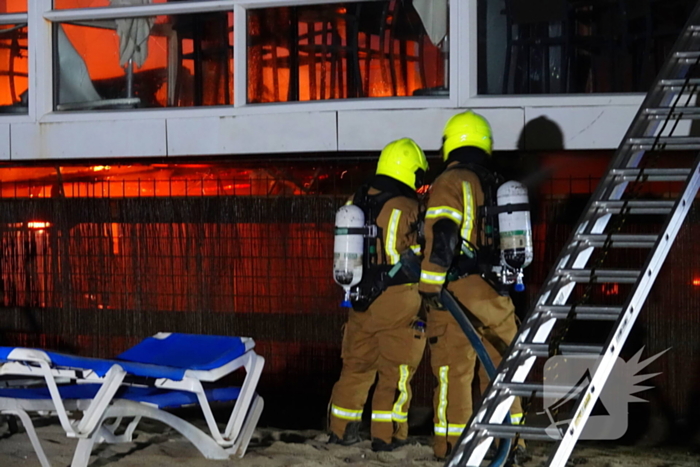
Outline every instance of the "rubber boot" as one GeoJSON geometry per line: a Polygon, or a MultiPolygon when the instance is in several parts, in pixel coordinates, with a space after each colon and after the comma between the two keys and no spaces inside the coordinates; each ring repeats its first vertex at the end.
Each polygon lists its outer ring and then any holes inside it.
{"type": "Polygon", "coordinates": [[[331,432],[328,443],[331,444],[337,444],[345,446],[349,446],[361,442],[362,440],[359,433],[360,426],[360,422],[352,422],[347,425],[342,440],[336,434],[331,432]]]}
{"type": "Polygon", "coordinates": [[[389,452],[406,445],[409,444],[408,440],[400,440],[396,438],[393,438],[391,443],[387,443],[379,438],[372,438],[372,450],[375,452],[389,452]]]}

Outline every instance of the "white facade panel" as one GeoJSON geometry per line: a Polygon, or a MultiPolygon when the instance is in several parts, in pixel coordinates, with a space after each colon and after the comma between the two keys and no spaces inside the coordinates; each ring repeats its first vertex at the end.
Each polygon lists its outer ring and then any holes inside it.
{"type": "MultiPolygon", "coordinates": [[[[146,157],[351,151],[378,151],[393,139],[410,136],[427,150],[438,150],[444,124],[449,117],[470,107],[490,119],[494,133],[495,150],[615,150],[644,98],[643,94],[512,95],[478,94],[477,83],[477,1],[453,1],[449,10],[449,84],[451,91],[448,98],[437,96],[323,100],[319,101],[249,104],[247,74],[247,9],[284,5],[346,3],[339,0],[213,0],[120,7],[53,10],[53,0],[30,0],[26,16],[1,15],[7,25],[21,19],[29,24],[29,107],[26,115],[3,116],[0,126],[0,159],[31,160],[77,158],[146,157]],[[55,67],[52,27],[62,21],[89,20],[110,21],[123,15],[141,17],[167,14],[234,10],[234,73],[233,88],[235,106],[160,108],[108,111],[54,112],[53,80],[52,71],[55,67]]],[[[675,135],[697,133],[697,125],[682,122],[675,135]]],[[[502,87],[496,79],[491,87],[497,90],[502,87]]]]}
{"type": "Polygon", "coordinates": [[[0,160],[10,160],[10,124],[0,124],[0,160]]]}
{"type": "Polygon", "coordinates": [[[197,117],[168,119],[168,156],[276,153],[314,152],[337,151],[336,112],[315,112],[313,113],[297,113],[196,118],[197,117]]]}
{"type": "MultiPolygon", "coordinates": [[[[425,150],[438,150],[441,145],[442,132],[447,119],[465,109],[426,109],[422,110],[383,110],[338,112],[338,150],[345,151],[381,150],[390,141],[404,137],[411,137],[425,150]]],[[[489,120],[492,126],[495,150],[512,150],[516,149],[524,123],[524,110],[517,108],[486,108],[482,109],[473,109],[489,120]]]]}
{"type": "Polygon", "coordinates": [[[525,147],[530,150],[553,150],[616,149],[621,141],[639,109],[637,105],[623,106],[612,106],[570,107],[536,107],[526,108],[525,147]]]}
{"type": "MultiPolygon", "coordinates": [[[[444,123],[453,115],[466,109],[432,108],[431,109],[355,110],[300,112],[289,112],[274,114],[247,114],[232,116],[196,116],[191,114],[178,118],[152,118],[135,120],[71,121],[35,123],[27,122],[0,124],[0,158],[19,160],[102,158],[119,157],[147,157],[351,151],[379,151],[390,141],[404,137],[411,137],[426,150],[439,150],[444,123]]],[[[621,106],[492,108],[472,108],[489,120],[493,129],[495,150],[565,150],[616,149],[638,110],[638,105],[621,106]]],[[[676,128],[676,134],[688,133],[690,126],[676,128]]]]}
{"type": "Polygon", "coordinates": [[[149,119],[145,120],[98,121],[86,122],[42,123],[27,123],[13,124],[11,130],[12,160],[64,159],[81,158],[139,157],[162,156],[167,155],[166,136],[165,120],[149,119]]]}

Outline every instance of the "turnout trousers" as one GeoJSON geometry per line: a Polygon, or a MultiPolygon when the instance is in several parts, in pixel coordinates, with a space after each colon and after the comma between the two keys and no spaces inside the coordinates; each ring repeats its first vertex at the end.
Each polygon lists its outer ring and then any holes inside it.
{"type": "MultiPolygon", "coordinates": [[[[473,412],[472,386],[477,358],[475,351],[457,322],[447,310],[437,310],[431,309],[428,314],[427,335],[430,349],[432,370],[438,382],[434,395],[434,439],[433,446],[436,457],[443,458],[452,450],[470,419],[473,412]]],[[[497,368],[502,359],[499,350],[511,343],[517,333],[517,325],[514,312],[515,308],[510,297],[501,296],[485,281],[478,275],[471,275],[448,284],[448,290],[452,292],[457,300],[484,324],[477,330],[481,335],[490,357],[497,368]]],[[[511,409],[511,418],[516,423],[523,419],[520,399],[516,398],[511,409]]],[[[480,379],[482,395],[490,381],[483,370],[480,379]]]]}
{"type": "Polygon", "coordinates": [[[371,386],[378,379],[372,401],[371,436],[389,444],[394,439],[405,440],[408,434],[407,416],[412,394],[410,382],[422,358],[426,343],[425,332],[416,325],[421,302],[417,284],[391,286],[364,312],[350,311],[348,320],[345,326],[342,347],[343,368],[339,379],[333,388],[330,409],[330,430],[342,439],[348,423],[361,421],[363,409],[371,386]]]}

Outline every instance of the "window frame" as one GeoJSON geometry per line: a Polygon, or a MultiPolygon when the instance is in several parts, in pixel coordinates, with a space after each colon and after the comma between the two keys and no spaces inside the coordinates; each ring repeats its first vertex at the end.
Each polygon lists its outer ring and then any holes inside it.
{"type": "MultiPolygon", "coordinates": [[[[97,7],[66,9],[51,9],[44,11],[42,15],[43,19],[48,25],[51,61],[49,71],[49,88],[43,106],[42,116],[90,113],[94,115],[121,113],[126,112],[130,115],[157,112],[167,112],[206,109],[210,106],[167,107],[160,109],[98,110],[75,110],[59,111],[55,109],[54,88],[54,69],[52,34],[53,25],[67,23],[82,23],[86,26],[90,21],[111,20],[125,18],[138,18],[168,15],[183,15],[196,13],[229,12],[234,13],[234,32],[236,27],[235,12],[235,0],[203,0],[205,1],[149,4],[130,6],[119,6],[97,7]]],[[[235,107],[235,105],[215,106],[227,109],[235,107]]],[[[234,47],[234,65],[236,62],[236,47],[234,47]]],[[[66,120],[60,119],[55,121],[70,121],[75,120],[70,118],[66,120]]],[[[42,0],[52,4],[53,0],[42,0]]]]}
{"type": "Polygon", "coordinates": [[[0,15],[15,21],[27,18],[30,60],[29,73],[29,114],[0,115],[0,122],[61,122],[99,120],[118,120],[136,118],[176,118],[271,114],[284,114],[292,112],[335,112],[407,109],[498,108],[567,107],[615,106],[640,105],[644,98],[645,93],[604,94],[513,95],[480,95],[477,91],[477,0],[449,0],[449,30],[454,31],[450,45],[449,98],[436,96],[341,99],[322,101],[272,103],[247,103],[247,10],[252,9],[291,6],[358,2],[362,0],[210,0],[130,6],[116,6],[53,10],[53,0],[30,0],[27,14],[0,15]],[[138,17],[166,14],[224,11],[230,8],[234,14],[234,65],[233,86],[234,104],[230,106],[148,109],[57,112],[53,110],[53,80],[52,23],[57,22],[108,19],[127,16],[138,17]]]}
{"type": "MultiPolygon", "coordinates": [[[[53,78],[49,72],[50,83],[43,96],[42,108],[39,112],[41,122],[56,122],[94,119],[96,115],[108,115],[117,119],[126,118],[130,115],[149,116],[161,118],[174,116],[173,112],[177,112],[177,117],[198,116],[221,116],[243,114],[331,111],[339,110],[448,108],[457,106],[457,93],[452,85],[449,97],[403,97],[340,99],[321,101],[273,103],[247,103],[247,10],[252,9],[318,4],[353,3],[367,0],[208,0],[160,4],[82,8],[57,10],[51,8],[53,0],[36,0],[48,7],[40,15],[49,29],[43,32],[51,42],[51,26],[55,23],[175,14],[233,10],[234,18],[234,64],[233,87],[234,102],[233,106],[167,108],[163,109],[139,109],[115,111],[67,111],[61,112],[53,110],[53,89],[51,83],[53,78]]],[[[450,68],[450,82],[454,83],[459,74],[455,67],[450,68]]],[[[450,63],[454,63],[458,45],[450,49],[450,63]]],[[[455,15],[450,15],[450,28],[454,27],[452,23],[455,15]]]]}
{"type": "MultiPolygon", "coordinates": [[[[30,22],[30,16],[28,11],[23,13],[0,13],[0,25],[15,25],[23,23],[27,23],[28,61],[28,77],[27,81],[28,87],[28,107],[26,113],[18,114],[0,114],[0,124],[7,122],[26,122],[33,121],[35,116],[34,107],[35,95],[36,87],[33,81],[36,77],[34,60],[31,58],[34,56],[32,34],[32,28],[30,22]]],[[[32,9],[31,1],[28,0],[28,9],[32,9]]]]}

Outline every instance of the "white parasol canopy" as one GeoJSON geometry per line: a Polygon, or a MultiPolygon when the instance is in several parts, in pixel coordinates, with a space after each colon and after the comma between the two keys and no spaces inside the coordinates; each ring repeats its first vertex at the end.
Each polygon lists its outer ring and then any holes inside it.
{"type": "Polygon", "coordinates": [[[421,18],[427,33],[434,45],[439,45],[447,35],[448,27],[447,21],[448,13],[448,0],[414,0],[413,3],[415,9],[421,18]]]}
{"type": "MultiPolygon", "coordinates": [[[[141,67],[145,61],[148,55],[148,41],[151,29],[155,21],[155,17],[142,17],[136,18],[116,19],[117,33],[119,37],[120,49],[120,66],[125,67],[131,59],[137,67],[141,67]]],[[[151,4],[153,0],[110,0],[111,6],[130,6],[151,4]]]]}

